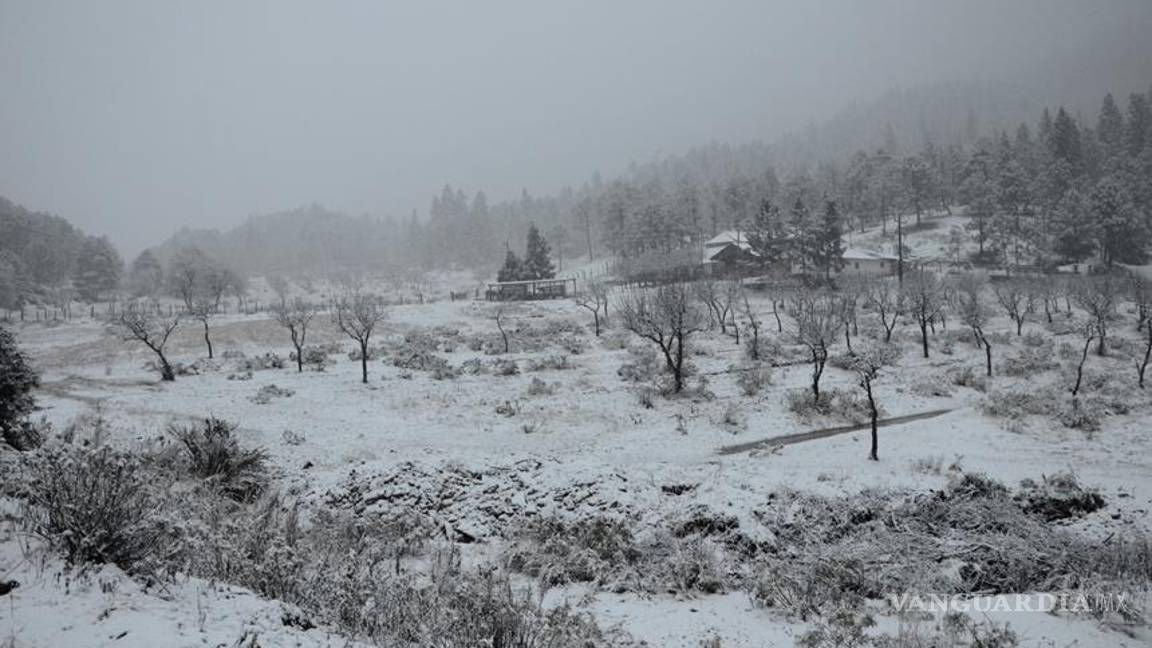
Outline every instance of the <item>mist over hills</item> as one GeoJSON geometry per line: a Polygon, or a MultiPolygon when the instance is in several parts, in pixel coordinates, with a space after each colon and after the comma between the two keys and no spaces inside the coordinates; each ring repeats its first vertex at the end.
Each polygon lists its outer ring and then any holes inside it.
{"type": "MultiPolygon", "coordinates": [[[[733,177],[762,175],[767,169],[788,176],[846,159],[852,153],[883,148],[895,155],[914,153],[926,145],[967,147],[1000,131],[1013,132],[1020,123],[1035,123],[1044,109],[1064,106],[1085,125],[1093,123],[1102,93],[1113,91],[1120,102],[1130,93],[1148,90],[1150,46],[1148,60],[1129,50],[1104,48],[1059,56],[1014,77],[979,81],[948,81],[886,91],[872,101],[847,106],[830,119],[772,139],[703,143],[682,153],[630,163],[618,177],[636,182],[653,182],[666,188],[689,179],[695,187],[723,186],[733,177]]],[[[182,246],[196,246],[247,274],[292,272],[399,271],[410,268],[471,267],[485,273],[493,271],[507,248],[518,245],[531,222],[539,225],[562,256],[595,254],[604,233],[595,224],[583,225],[590,197],[614,180],[594,172],[586,179],[574,178],[573,185],[542,195],[527,187],[518,198],[489,203],[483,187],[446,186],[427,208],[408,215],[348,215],[331,205],[311,205],[250,217],[236,227],[224,231],[183,229],[154,249],[164,258],[182,246]]],[[[731,222],[736,216],[720,215],[719,222],[731,222]]],[[[604,217],[598,210],[591,219],[604,217]]]]}

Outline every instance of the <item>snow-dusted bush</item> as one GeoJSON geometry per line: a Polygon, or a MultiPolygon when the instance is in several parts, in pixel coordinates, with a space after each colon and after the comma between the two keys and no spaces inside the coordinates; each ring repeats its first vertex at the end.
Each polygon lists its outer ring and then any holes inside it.
{"type": "Polygon", "coordinates": [[[1021,341],[1024,346],[1036,348],[1050,346],[1052,342],[1051,338],[1047,335],[1040,331],[1034,330],[1030,330],[1022,336],[1021,341]]]}
{"type": "Polygon", "coordinates": [[[555,394],[559,384],[555,383],[550,384],[534,376],[527,390],[528,396],[549,396],[555,394]]]}
{"type": "Polygon", "coordinates": [[[765,386],[772,384],[772,374],[771,367],[756,363],[744,364],[733,368],[735,375],[735,381],[745,396],[754,396],[760,393],[765,386]]]}
{"type": "Polygon", "coordinates": [[[1036,346],[1025,346],[1015,353],[1004,358],[1001,364],[1001,372],[1009,376],[1033,376],[1057,368],[1059,364],[1055,355],[1053,346],[1050,342],[1036,346]]]}
{"type": "Polygon", "coordinates": [[[496,358],[492,364],[492,374],[499,376],[511,376],[520,374],[519,366],[515,360],[503,358],[496,358]]]}
{"type": "Polygon", "coordinates": [[[238,372],[251,371],[256,371],[272,369],[283,369],[286,365],[286,358],[272,352],[268,352],[261,355],[249,358],[243,358],[238,361],[236,366],[238,372]]]}
{"type": "Polygon", "coordinates": [[[952,367],[946,370],[946,375],[949,381],[955,386],[968,387],[980,392],[987,392],[989,380],[986,375],[970,365],[961,367],[952,367]]]}
{"type": "Polygon", "coordinates": [[[274,384],[269,384],[260,387],[256,395],[251,398],[252,403],[263,405],[268,404],[278,398],[285,398],[293,396],[296,393],[291,389],[281,388],[274,384]]]}
{"type": "Polygon", "coordinates": [[[1031,389],[1027,390],[1005,389],[993,389],[987,393],[982,403],[982,409],[984,413],[990,416],[1012,420],[1019,420],[1028,416],[1039,416],[1049,414],[1056,410],[1059,405],[1057,397],[1048,389],[1031,389]]]}
{"type": "Polygon", "coordinates": [[[802,420],[808,420],[820,416],[831,417],[853,423],[863,423],[870,420],[870,408],[864,397],[853,392],[830,389],[822,390],[820,400],[816,402],[810,389],[793,389],[785,393],[787,408],[802,420]]]}
{"type": "Polygon", "coordinates": [[[228,497],[241,501],[250,500],[264,492],[268,484],[267,455],[263,449],[248,449],[241,447],[234,435],[236,427],[233,423],[210,417],[197,424],[184,425],[174,424],[169,427],[168,432],[179,444],[182,450],[183,464],[190,474],[210,482],[228,497]]]}
{"type": "Polygon", "coordinates": [[[607,350],[620,350],[628,348],[632,335],[627,329],[614,329],[603,332],[599,339],[601,346],[607,350]]]}
{"type": "Polygon", "coordinates": [[[22,466],[25,512],[22,523],[29,532],[42,538],[72,565],[112,563],[130,572],[151,573],[159,567],[157,562],[162,553],[167,551],[172,530],[159,514],[163,502],[164,480],[162,476],[150,473],[138,457],[104,446],[96,447],[65,444],[43,448],[26,458],[22,466]]]}
{"type": "Polygon", "coordinates": [[[572,521],[549,518],[531,521],[515,532],[516,539],[506,551],[505,558],[511,570],[535,577],[546,587],[574,583],[590,583],[612,592],[676,592],[681,594],[714,593],[728,589],[730,581],[722,544],[708,533],[691,531],[679,533],[667,528],[639,537],[629,522],[602,517],[572,521]]]}
{"type": "Polygon", "coordinates": [[[565,354],[549,354],[542,357],[532,357],[527,360],[527,371],[562,370],[572,369],[574,366],[570,361],[570,356],[565,354]]]}
{"type": "Polygon", "coordinates": [[[478,375],[486,373],[488,369],[482,360],[478,358],[471,358],[461,363],[460,368],[460,373],[470,375],[478,375]]]}
{"type": "Polygon", "coordinates": [[[644,382],[651,381],[664,370],[664,366],[657,352],[648,346],[632,345],[627,348],[628,354],[626,359],[616,372],[623,379],[629,382],[644,382]]]}
{"type": "Polygon", "coordinates": [[[455,378],[457,373],[446,359],[424,350],[408,350],[396,354],[392,359],[392,364],[401,369],[425,371],[430,372],[435,379],[439,380],[455,378]]]}
{"type": "MultiPolygon", "coordinates": [[[[334,363],[330,356],[341,351],[340,345],[330,343],[321,345],[308,345],[303,348],[303,364],[316,371],[323,371],[329,366],[334,363]]],[[[296,351],[290,353],[289,359],[294,362],[296,361],[296,351]]]]}
{"type": "Polygon", "coordinates": [[[926,397],[946,397],[951,396],[952,390],[948,380],[944,377],[939,375],[935,374],[918,379],[911,386],[911,392],[917,396],[926,397]]]}

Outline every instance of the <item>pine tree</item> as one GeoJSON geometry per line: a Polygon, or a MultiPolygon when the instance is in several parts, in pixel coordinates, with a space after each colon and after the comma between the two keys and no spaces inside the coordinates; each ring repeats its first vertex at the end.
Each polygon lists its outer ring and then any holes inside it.
{"type": "Polygon", "coordinates": [[[1106,156],[1111,157],[1123,152],[1125,145],[1125,126],[1123,118],[1110,92],[1104,98],[1097,124],[1096,133],[1100,141],[1104,146],[1106,156]]]}
{"type": "Polygon", "coordinates": [[[761,263],[766,264],[771,264],[780,260],[787,245],[784,229],[779,208],[768,198],[763,199],[755,217],[746,226],[747,241],[752,251],[758,255],[761,263]]]}
{"type": "Polygon", "coordinates": [[[1079,129],[1075,122],[1066,112],[1062,106],[1057,112],[1053,125],[1051,152],[1055,158],[1065,161],[1077,175],[1083,171],[1082,144],[1079,129]]]}
{"type": "Polygon", "coordinates": [[[15,338],[10,331],[0,325],[0,434],[5,442],[16,446],[21,436],[18,432],[19,427],[25,416],[31,412],[34,406],[31,390],[38,386],[39,380],[27,359],[17,346],[15,338]]]}
{"type": "Polygon", "coordinates": [[[501,282],[516,281],[521,280],[526,278],[523,271],[523,266],[518,256],[510,249],[506,252],[506,258],[504,264],[497,274],[497,281],[501,282]]]}
{"type": "Polygon", "coordinates": [[[139,254],[133,262],[128,276],[127,287],[134,297],[149,297],[156,296],[162,289],[164,285],[162,265],[150,250],[145,250],[139,254]]]}
{"type": "Polygon", "coordinates": [[[1054,229],[1053,252],[1063,259],[1070,262],[1079,262],[1091,256],[1096,250],[1096,234],[1089,216],[1089,207],[1086,199],[1080,192],[1070,188],[1059,201],[1054,210],[1054,229]]]}
{"type": "Polygon", "coordinates": [[[818,270],[822,271],[826,279],[830,279],[832,274],[840,271],[843,267],[843,247],[842,243],[843,227],[842,219],[836,205],[835,201],[827,201],[824,213],[818,229],[814,230],[813,243],[813,263],[818,270]]]}
{"type": "Polygon", "coordinates": [[[793,261],[799,263],[802,272],[806,274],[813,258],[813,229],[810,213],[802,198],[797,197],[793,204],[788,223],[788,234],[790,241],[789,247],[791,251],[790,255],[793,261]]]}
{"type": "Polygon", "coordinates": [[[118,253],[106,237],[87,237],[82,243],[77,261],[73,282],[81,298],[90,302],[97,301],[104,295],[118,288],[123,269],[123,262],[118,253]]]}
{"type": "Polygon", "coordinates": [[[1128,153],[1133,156],[1139,156],[1144,149],[1152,142],[1152,108],[1148,103],[1150,98],[1134,92],[1129,98],[1126,134],[1128,153]]]}
{"type": "Polygon", "coordinates": [[[1103,260],[1109,267],[1116,263],[1142,264],[1147,258],[1146,248],[1149,237],[1147,227],[1141,218],[1123,184],[1112,177],[1105,177],[1094,187],[1089,200],[1092,218],[1096,228],[1099,246],[1103,260]]]}
{"type": "Polygon", "coordinates": [[[522,272],[524,279],[550,279],[555,276],[556,270],[550,257],[551,251],[547,242],[540,233],[535,224],[530,224],[527,236],[526,252],[522,272]]]}

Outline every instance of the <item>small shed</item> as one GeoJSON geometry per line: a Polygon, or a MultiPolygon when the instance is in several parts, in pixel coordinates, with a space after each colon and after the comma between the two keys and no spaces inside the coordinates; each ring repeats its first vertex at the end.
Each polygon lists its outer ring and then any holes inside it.
{"type": "Polygon", "coordinates": [[[489,283],[485,292],[485,301],[520,301],[554,299],[564,298],[576,292],[575,278],[557,279],[524,280],[489,283]]]}

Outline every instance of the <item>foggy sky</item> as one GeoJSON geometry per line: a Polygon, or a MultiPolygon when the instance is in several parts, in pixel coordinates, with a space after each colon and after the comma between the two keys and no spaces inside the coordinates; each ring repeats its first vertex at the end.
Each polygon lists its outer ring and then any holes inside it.
{"type": "Polygon", "coordinates": [[[637,161],[711,142],[770,139],[897,85],[1010,74],[1058,53],[1152,36],[1152,1],[1028,1],[684,2],[661,0],[478,2],[225,2],[0,0],[0,193],[32,209],[57,212],[91,233],[107,234],[129,255],[161,241],[182,225],[227,228],[249,215],[318,202],[343,212],[406,215],[415,207],[422,212],[443,183],[488,192],[490,201],[582,182],[596,169],[610,175],[637,161]]]}

